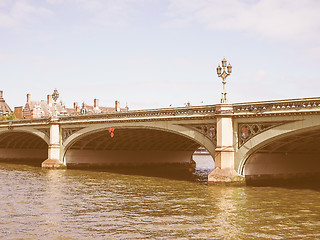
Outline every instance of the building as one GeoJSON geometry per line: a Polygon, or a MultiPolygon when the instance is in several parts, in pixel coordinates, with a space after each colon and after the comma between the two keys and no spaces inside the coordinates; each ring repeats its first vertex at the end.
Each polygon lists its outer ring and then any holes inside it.
{"type": "Polygon", "coordinates": [[[83,102],[81,106],[81,108],[78,104],[78,102],[74,102],[74,107],[72,110],[74,111],[70,114],[72,115],[91,114],[105,113],[112,112],[128,111],[129,109],[127,105],[125,108],[120,108],[120,103],[119,101],[115,101],[115,106],[113,107],[104,107],[99,105],[99,99],[94,99],[94,103],[93,106],[88,105],[83,102]]]}
{"type": "MultiPolygon", "coordinates": [[[[25,119],[31,119],[36,118],[49,117],[53,115],[55,108],[54,103],[52,97],[52,95],[47,95],[47,101],[43,100],[39,101],[32,101],[31,98],[31,94],[27,94],[26,104],[25,105],[22,110],[22,118],[25,119]]],[[[57,111],[60,115],[67,115],[68,113],[65,106],[62,102],[58,102],[56,105],[57,111]]],[[[22,107],[20,107],[15,108],[18,109],[22,107]]]]}
{"type": "Polygon", "coordinates": [[[12,113],[12,110],[11,109],[5,101],[3,97],[3,92],[1,89],[0,94],[0,116],[7,116],[12,113]]]}
{"type": "Polygon", "coordinates": [[[21,106],[19,107],[15,107],[14,110],[14,114],[17,119],[23,119],[23,107],[21,106]]]}
{"type": "MultiPolygon", "coordinates": [[[[37,118],[48,117],[52,116],[55,110],[54,102],[51,95],[47,95],[47,100],[35,101],[31,101],[31,94],[27,94],[26,103],[24,107],[16,107],[15,110],[17,119],[30,119],[37,118]]],[[[115,100],[115,107],[105,107],[99,106],[99,99],[94,99],[94,103],[93,106],[88,105],[83,102],[81,106],[79,106],[78,102],[74,102],[73,108],[68,108],[64,105],[62,101],[56,103],[56,107],[58,115],[63,116],[71,115],[94,114],[111,112],[122,111],[128,111],[128,105],[124,108],[120,108],[120,102],[115,100]]]]}

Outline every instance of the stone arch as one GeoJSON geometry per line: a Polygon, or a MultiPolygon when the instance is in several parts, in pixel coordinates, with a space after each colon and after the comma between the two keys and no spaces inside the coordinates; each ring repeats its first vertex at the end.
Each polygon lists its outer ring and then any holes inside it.
{"type": "Polygon", "coordinates": [[[235,165],[237,170],[239,174],[243,175],[244,168],[246,163],[250,156],[258,150],[271,143],[280,139],[315,130],[320,130],[320,115],[313,115],[305,118],[300,119],[296,121],[281,125],[277,126],[259,134],[255,136],[243,145],[236,151],[235,156],[235,165]]]}
{"type": "Polygon", "coordinates": [[[42,161],[47,158],[48,150],[48,145],[49,137],[44,135],[46,134],[39,131],[30,129],[26,130],[27,129],[21,129],[17,130],[6,130],[0,131],[0,159],[13,162],[18,161],[26,161],[26,163],[36,162],[39,164],[41,163],[37,161],[42,161]]]}
{"type": "Polygon", "coordinates": [[[114,127],[117,129],[146,129],[162,131],[171,133],[179,135],[189,139],[202,146],[209,152],[212,157],[214,157],[215,149],[215,145],[213,141],[206,136],[200,132],[196,130],[186,126],[174,124],[162,121],[154,123],[146,122],[141,122],[143,123],[135,122],[132,124],[100,124],[92,125],[83,128],[77,131],[72,134],[67,138],[65,140],[62,145],[63,145],[61,156],[63,157],[64,163],[66,154],[69,149],[76,141],[80,139],[84,136],[89,135],[93,133],[102,131],[106,130],[110,127],[114,127]]]}
{"type": "Polygon", "coordinates": [[[47,131],[42,131],[42,129],[29,128],[25,127],[20,127],[20,128],[16,130],[17,129],[1,129],[0,131],[0,135],[7,132],[23,132],[32,134],[39,137],[40,138],[47,143],[48,146],[50,143],[49,131],[49,127],[47,133],[45,132],[47,131]]]}

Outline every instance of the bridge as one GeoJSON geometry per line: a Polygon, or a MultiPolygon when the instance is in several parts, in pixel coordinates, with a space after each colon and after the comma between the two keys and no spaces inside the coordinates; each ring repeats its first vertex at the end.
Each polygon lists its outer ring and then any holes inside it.
{"type": "Polygon", "coordinates": [[[193,166],[192,155],[200,147],[205,148],[215,161],[215,169],[208,176],[208,182],[242,182],[245,176],[247,180],[256,179],[274,179],[318,174],[320,169],[319,155],[320,151],[320,98],[289,99],[285,100],[239,103],[231,104],[225,103],[212,105],[142,110],[91,115],[64,116],[47,118],[16,120],[0,122],[0,160],[22,159],[29,161],[39,160],[44,168],[78,168],[105,167],[109,168],[120,167],[162,167],[176,169],[188,169],[193,166]],[[114,127],[113,138],[108,130],[114,127]]]}

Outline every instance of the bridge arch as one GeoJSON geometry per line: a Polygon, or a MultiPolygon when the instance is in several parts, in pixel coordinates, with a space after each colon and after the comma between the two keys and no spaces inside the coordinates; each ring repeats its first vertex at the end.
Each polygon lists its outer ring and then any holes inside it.
{"type": "Polygon", "coordinates": [[[49,137],[43,133],[39,131],[35,130],[30,130],[21,129],[17,130],[4,130],[0,131],[0,159],[3,161],[15,162],[36,163],[38,165],[47,158],[48,152],[48,147],[49,137]]]}
{"type": "MultiPolygon", "coordinates": [[[[90,138],[95,135],[96,138],[100,138],[103,134],[106,138],[108,135],[107,131],[109,127],[115,127],[115,134],[114,141],[117,141],[117,137],[121,139],[121,135],[126,135],[126,131],[136,135],[138,141],[142,141],[142,138],[151,135],[151,141],[155,142],[154,139],[158,137],[162,139],[168,138],[168,142],[170,140],[173,146],[176,140],[176,146],[169,147],[170,143],[162,142],[162,148],[157,147],[153,147],[148,144],[145,146],[151,151],[163,151],[167,150],[173,152],[183,150],[184,146],[188,152],[192,151],[191,157],[194,151],[201,146],[207,149],[210,154],[214,157],[215,145],[212,140],[200,132],[187,126],[172,124],[167,122],[149,123],[142,123],[136,122],[133,124],[107,124],[92,125],[84,128],[74,133],[65,140],[63,144],[62,154],[64,162],[68,165],[68,158],[71,155],[67,152],[72,149],[81,139],[90,138]]],[[[126,150],[134,150],[134,146],[129,146],[126,150]]],[[[114,144],[109,150],[113,148],[118,148],[114,144]]],[[[127,141],[136,141],[131,138],[127,141]]]]}
{"type": "Polygon", "coordinates": [[[34,135],[38,137],[47,143],[48,146],[50,142],[49,132],[49,128],[47,129],[47,133],[46,131],[42,131],[38,129],[34,128],[25,127],[21,127],[18,129],[0,129],[0,136],[4,133],[16,132],[27,133],[34,135]]]}
{"type": "MultiPolygon", "coordinates": [[[[270,164],[275,163],[276,159],[278,162],[278,167],[283,161],[287,161],[287,164],[295,164],[289,160],[295,158],[296,164],[297,166],[298,157],[303,157],[303,154],[310,154],[307,152],[299,152],[299,143],[297,140],[319,133],[319,141],[320,139],[320,115],[312,115],[314,116],[303,117],[285,124],[277,126],[255,136],[240,147],[235,154],[235,166],[238,166],[237,170],[239,174],[243,175],[252,174],[249,170],[249,165],[255,161],[256,164],[260,164],[259,168],[265,168],[264,171],[259,171],[254,174],[261,175],[267,172],[270,174],[270,167],[266,167],[267,162],[262,163],[262,160],[267,161],[272,158],[275,160],[269,162],[270,164]],[[289,148],[288,147],[288,146],[294,142],[298,150],[293,150],[295,147],[289,148]],[[283,146],[281,152],[273,149],[279,149],[279,145],[283,146]],[[294,153],[297,156],[293,156],[294,153]],[[261,159],[259,162],[258,158],[261,159]]],[[[275,174],[287,174],[281,172],[281,170],[275,168],[271,171],[275,174]]],[[[292,170],[292,166],[286,165],[287,171],[294,175],[294,172],[290,172],[292,170]]],[[[306,166],[301,169],[296,171],[308,170],[306,166]]],[[[305,143],[305,145],[309,143],[305,143]]]]}

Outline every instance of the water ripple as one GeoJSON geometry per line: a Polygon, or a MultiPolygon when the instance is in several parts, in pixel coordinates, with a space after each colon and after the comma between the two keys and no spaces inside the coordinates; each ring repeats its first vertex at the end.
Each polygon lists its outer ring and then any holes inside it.
{"type": "Polygon", "coordinates": [[[206,176],[198,176],[191,181],[155,177],[103,172],[69,170],[53,171],[19,165],[0,164],[0,239],[158,239],[308,239],[315,239],[320,238],[320,217],[319,192],[308,190],[300,190],[263,187],[227,187],[209,186],[198,180],[206,176]]]}

